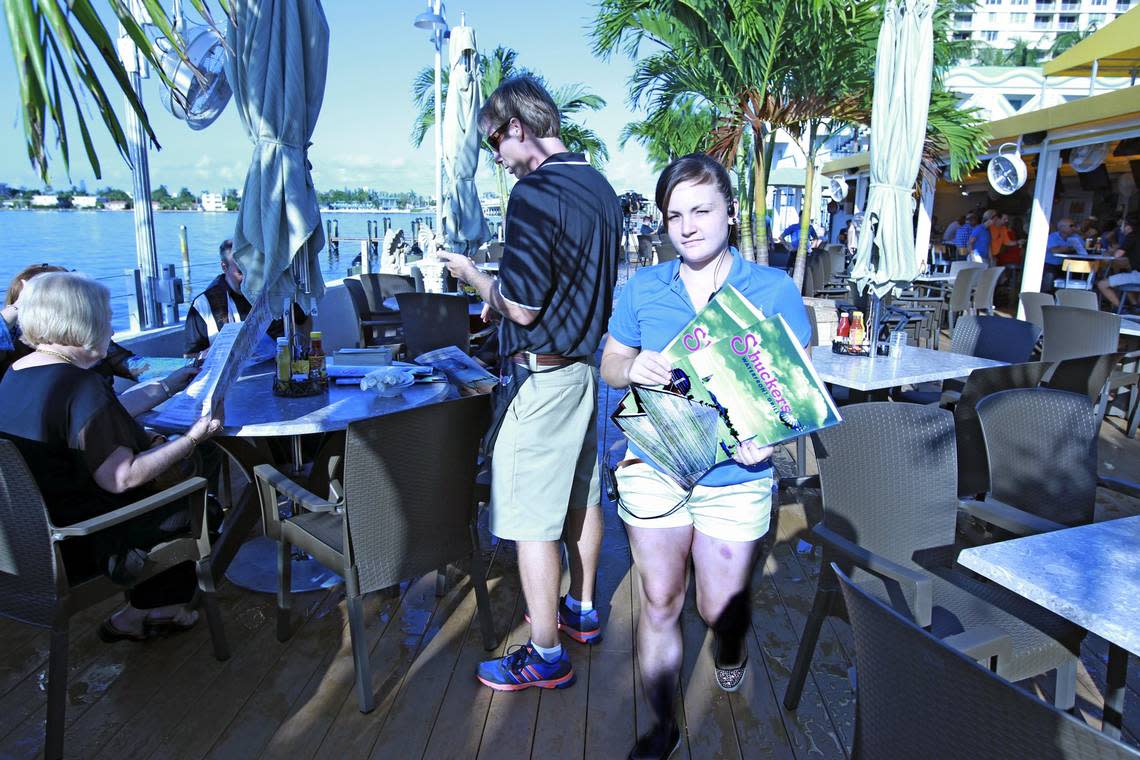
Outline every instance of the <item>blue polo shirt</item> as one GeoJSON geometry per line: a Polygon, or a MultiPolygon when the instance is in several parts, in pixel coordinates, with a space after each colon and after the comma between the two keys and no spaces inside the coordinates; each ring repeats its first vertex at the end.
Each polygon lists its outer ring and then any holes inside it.
{"type": "Polygon", "coordinates": [[[974,227],[967,223],[964,223],[958,227],[954,240],[954,245],[960,248],[966,246],[973,231],[974,227]]]}
{"type": "MultiPolygon", "coordinates": [[[[800,222],[795,222],[787,227],[782,234],[780,238],[790,236],[789,244],[791,248],[798,248],[801,235],[800,222]]],[[[816,240],[819,236],[810,224],[808,227],[809,240],[816,240]]]]}
{"type": "Polygon", "coordinates": [[[1048,235],[1046,246],[1045,265],[1061,266],[1064,260],[1059,256],[1053,253],[1053,249],[1064,246],[1068,246],[1074,249],[1074,253],[1085,255],[1087,252],[1084,247],[1083,243],[1078,235],[1070,235],[1068,238],[1064,237],[1060,231],[1054,230],[1048,235]]]}
{"type": "MultiPolygon", "coordinates": [[[[639,269],[624,287],[609,322],[609,336],[627,346],[644,350],[661,351],[695,317],[697,312],[679,276],[680,258],[656,266],[639,269]]],[[[767,316],[781,315],[805,347],[811,339],[811,327],[800,293],[789,276],[781,270],[748,262],[733,248],[733,262],[725,283],[731,285],[767,316]]],[[[748,468],[728,459],[713,468],[698,482],[706,487],[738,484],[771,475],[771,467],[767,461],[748,468]]],[[[653,465],[652,459],[630,442],[630,450],[636,456],[653,465]]]]}
{"type": "Polygon", "coordinates": [[[580,153],[556,153],[516,183],[510,195],[505,223],[505,246],[499,272],[499,291],[505,299],[540,312],[534,322],[526,327],[504,319],[500,324],[500,353],[505,356],[521,351],[592,358],[601,342],[609,315],[621,250],[623,219],[620,203],[608,181],[580,153]]]}
{"type": "Polygon", "coordinates": [[[985,261],[989,261],[992,236],[990,228],[984,224],[976,226],[972,233],[973,241],[972,252],[980,256],[985,261]]]}

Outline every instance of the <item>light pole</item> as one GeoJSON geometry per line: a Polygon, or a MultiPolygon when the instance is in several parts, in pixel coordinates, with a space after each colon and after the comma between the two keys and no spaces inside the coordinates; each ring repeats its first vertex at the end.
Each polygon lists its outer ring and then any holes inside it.
{"type": "Polygon", "coordinates": [[[430,30],[435,51],[434,67],[435,164],[434,169],[436,204],[436,234],[443,234],[442,212],[442,126],[441,122],[442,108],[441,54],[444,41],[448,36],[449,31],[445,15],[445,7],[441,0],[427,0],[427,9],[415,18],[414,26],[421,29],[430,30]]]}

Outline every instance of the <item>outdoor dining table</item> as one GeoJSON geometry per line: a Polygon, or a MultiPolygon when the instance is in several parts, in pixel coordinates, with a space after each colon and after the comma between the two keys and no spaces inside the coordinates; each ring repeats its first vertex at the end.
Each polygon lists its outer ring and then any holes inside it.
{"type": "MultiPolygon", "coordinates": [[[[469,316],[476,317],[481,315],[484,303],[480,300],[469,301],[468,306],[468,312],[469,316]]],[[[384,308],[394,311],[399,311],[399,307],[397,299],[394,295],[381,302],[384,308]]],[[[465,293],[444,293],[443,295],[463,296],[466,297],[465,293]]]]}
{"type": "MultiPolygon", "coordinates": [[[[871,357],[858,357],[834,353],[829,346],[816,346],[811,349],[811,361],[818,375],[825,383],[845,387],[854,391],[850,401],[855,402],[885,398],[888,390],[900,386],[967,376],[975,369],[1002,366],[1007,363],[958,353],[907,346],[901,356],[871,357]]],[[[806,477],[806,437],[801,436],[797,441],[797,482],[806,477]]]]}
{"type": "Polygon", "coordinates": [[[1128,652],[1140,655],[1140,532],[1140,515],[1084,525],[962,550],[958,557],[960,564],[1099,636],[1108,642],[1108,652],[1103,731],[1119,739],[1125,696],[1128,652]]]}
{"type": "Polygon", "coordinates": [[[1120,329],[1120,334],[1130,336],[1140,336],[1140,318],[1128,317],[1126,316],[1121,318],[1120,329]]]}
{"type": "MultiPolygon", "coordinates": [[[[416,383],[394,397],[380,397],[373,391],[362,391],[359,382],[342,385],[331,383],[327,392],[312,396],[290,397],[276,396],[271,389],[275,368],[272,360],[246,366],[224,396],[225,425],[217,439],[218,445],[238,463],[252,483],[252,468],[258,464],[275,464],[258,454],[254,442],[258,439],[289,438],[291,465],[296,473],[302,467],[302,436],[344,431],[350,423],[440,401],[458,396],[458,391],[447,382],[416,383]]],[[[276,544],[267,537],[244,540],[260,515],[256,499],[246,499],[227,516],[222,536],[213,549],[214,561],[232,582],[245,588],[270,593],[276,591],[276,544]]],[[[292,578],[294,591],[312,590],[339,583],[339,577],[308,557],[295,557],[292,578]]],[[[161,405],[139,419],[142,423],[156,429],[178,433],[163,422],[161,405]]]]}
{"type": "Polygon", "coordinates": [[[498,272],[500,268],[499,262],[495,261],[479,264],[477,265],[477,269],[485,272],[494,274],[498,272]]]}

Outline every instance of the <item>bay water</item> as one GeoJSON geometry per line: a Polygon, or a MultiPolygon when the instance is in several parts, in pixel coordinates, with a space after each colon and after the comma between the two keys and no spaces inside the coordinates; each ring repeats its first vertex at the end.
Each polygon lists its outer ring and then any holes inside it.
{"type": "MultiPolygon", "coordinates": [[[[3,241],[4,254],[0,258],[0,287],[6,291],[11,278],[27,266],[42,263],[56,264],[83,272],[105,284],[112,293],[113,325],[116,331],[129,329],[128,280],[124,270],[137,268],[133,213],[129,211],[64,210],[0,210],[0,237],[3,241]]],[[[174,264],[176,276],[182,278],[185,302],[179,306],[180,318],[184,318],[189,301],[220,273],[218,249],[221,242],[232,237],[237,219],[237,213],[172,212],[154,213],[156,243],[160,268],[174,264]],[[178,230],[185,225],[189,244],[190,278],[187,282],[183,273],[178,230]]],[[[394,228],[404,230],[407,241],[411,242],[414,222],[434,216],[429,212],[344,212],[335,210],[321,213],[323,220],[336,220],[340,237],[366,238],[369,220],[380,223],[387,217],[394,228]]],[[[360,253],[360,242],[341,243],[339,256],[330,255],[328,246],[320,253],[325,281],[344,278],[352,262],[360,253]]]]}

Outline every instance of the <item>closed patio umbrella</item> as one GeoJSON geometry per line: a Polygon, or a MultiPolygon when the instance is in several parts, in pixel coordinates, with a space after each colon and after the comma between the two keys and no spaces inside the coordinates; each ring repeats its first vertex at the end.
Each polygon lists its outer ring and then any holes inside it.
{"type": "Polygon", "coordinates": [[[226,37],[233,54],[227,57],[226,74],[231,84],[240,118],[254,145],[234,235],[234,256],[245,277],[241,287],[252,302],[265,289],[272,309],[279,313],[283,298],[291,297],[308,311],[323,294],[324,286],[317,255],[325,243],[318,201],[308,162],[308,148],[322,103],[326,79],[328,51],[328,26],[319,0],[231,0],[235,19],[226,37]]]}
{"type": "Polygon", "coordinates": [[[912,193],[921,163],[930,98],[933,59],[932,0],[885,0],[883,21],[878,40],[872,111],[870,150],[870,187],[852,276],[861,290],[868,288],[878,297],[886,295],[895,285],[910,282],[921,270],[915,254],[914,202],[912,193]]]}
{"type": "Polygon", "coordinates": [[[474,29],[464,25],[451,30],[449,50],[450,68],[443,123],[444,165],[446,173],[443,204],[443,224],[446,247],[450,250],[473,254],[481,244],[490,238],[490,232],[483,214],[474,180],[483,138],[476,119],[481,105],[480,77],[477,65],[477,51],[474,29]]]}

